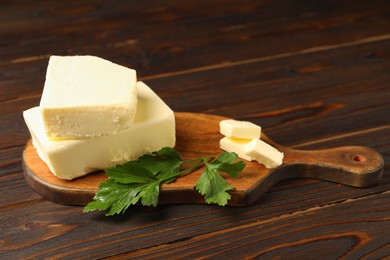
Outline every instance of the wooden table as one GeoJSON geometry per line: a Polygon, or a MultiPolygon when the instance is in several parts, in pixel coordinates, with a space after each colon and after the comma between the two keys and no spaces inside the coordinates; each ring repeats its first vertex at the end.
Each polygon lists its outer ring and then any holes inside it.
{"type": "Polygon", "coordinates": [[[172,259],[213,258],[236,259],[248,258],[327,259],[376,259],[390,257],[390,173],[389,169],[390,139],[390,2],[385,0],[359,1],[319,1],[315,0],[291,1],[124,1],[16,1],[4,0],[0,9],[0,259],[54,258],[81,259],[91,258],[140,259],[159,258],[172,259]],[[250,207],[221,207],[210,205],[167,205],[154,208],[134,206],[124,215],[107,218],[100,212],[84,214],[81,207],[56,204],[35,193],[23,178],[21,161],[23,148],[30,136],[22,118],[22,111],[39,104],[48,60],[51,54],[65,55],[86,54],[96,55],[137,70],[139,78],[153,88],[174,111],[209,113],[253,122],[261,125],[266,133],[279,144],[302,149],[317,149],[348,145],[361,145],[373,148],[382,154],[386,164],[382,184],[371,188],[355,188],[324,181],[304,179],[286,181],[277,184],[250,207]]]}

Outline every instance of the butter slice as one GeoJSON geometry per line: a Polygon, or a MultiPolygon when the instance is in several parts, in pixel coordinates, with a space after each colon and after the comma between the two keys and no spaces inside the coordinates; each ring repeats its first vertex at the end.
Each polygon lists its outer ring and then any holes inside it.
{"type": "Polygon", "coordinates": [[[100,58],[92,56],[51,56],[49,61],[44,88],[40,103],[43,120],[46,132],[49,137],[66,138],[82,138],[106,135],[111,135],[123,130],[129,128],[135,117],[137,105],[136,71],[100,58]]]}
{"type": "Polygon", "coordinates": [[[264,165],[265,165],[266,168],[275,168],[281,165],[283,160],[284,154],[280,152],[275,148],[261,140],[255,139],[251,140],[246,146],[244,154],[264,165]]]}
{"type": "Polygon", "coordinates": [[[245,154],[245,151],[247,146],[250,142],[252,140],[248,139],[241,139],[225,137],[220,140],[220,148],[228,152],[235,152],[238,156],[239,157],[245,160],[252,161],[252,160],[251,156],[245,154]]]}
{"type": "Polygon", "coordinates": [[[70,139],[54,140],[49,138],[45,133],[43,121],[39,107],[31,108],[23,113],[25,120],[33,139],[33,144],[36,148],[39,155],[53,173],[60,178],[69,180],[99,169],[105,169],[127,161],[136,159],[140,156],[146,153],[158,150],[164,146],[174,147],[175,143],[175,120],[173,111],[146,85],[141,82],[137,82],[138,98],[137,113],[133,124],[128,128],[114,135],[97,137],[85,139],[70,139]]]}
{"type": "Polygon", "coordinates": [[[257,125],[247,121],[241,121],[230,119],[226,119],[228,120],[224,120],[220,121],[220,131],[224,136],[232,138],[249,139],[259,139],[261,134],[261,127],[257,125]]]}

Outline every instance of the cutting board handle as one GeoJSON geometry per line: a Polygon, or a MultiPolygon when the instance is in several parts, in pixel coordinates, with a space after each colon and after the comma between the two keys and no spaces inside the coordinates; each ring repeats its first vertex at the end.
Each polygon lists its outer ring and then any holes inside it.
{"type": "Polygon", "coordinates": [[[382,177],[384,161],[381,155],[371,148],[360,146],[347,146],[321,150],[298,150],[282,147],[285,154],[284,168],[288,168],[289,172],[294,172],[296,176],[290,176],[287,178],[298,177],[305,177],[331,181],[356,187],[368,187],[379,183],[382,177]],[[297,168],[292,171],[290,167],[297,168]]]}

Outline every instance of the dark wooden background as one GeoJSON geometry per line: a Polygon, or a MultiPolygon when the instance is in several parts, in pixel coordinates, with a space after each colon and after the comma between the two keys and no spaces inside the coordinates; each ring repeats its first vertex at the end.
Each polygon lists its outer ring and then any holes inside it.
{"type": "Polygon", "coordinates": [[[78,1],[5,1],[0,2],[0,253],[0,259],[57,258],[77,259],[90,258],[167,258],[213,258],[236,259],[246,258],[321,259],[376,259],[390,257],[390,173],[389,169],[390,141],[390,2],[386,0],[357,1],[353,0],[222,1],[100,1],[96,0],[78,1]],[[32,191],[23,178],[21,162],[22,150],[29,137],[21,112],[39,104],[48,58],[52,54],[64,55],[85,54],[96,55],[137,70],[139,78],[153,88],[173,110],[210,113],[259,123],[271,138],[284,145],[302,149],[318,149],[346,145],[362,145],[372,147],[383,155],[386,165],[382,184],[371,188],[353,188],[329,182],[305,179],[286,181],[275,186],[252,206],[240,208],[205,205],[170,205],[153,208],[134,207],[122,216],[107,218],[100,212],[83,214],[81,207],[61,205],[48,201],[32,191]]]}

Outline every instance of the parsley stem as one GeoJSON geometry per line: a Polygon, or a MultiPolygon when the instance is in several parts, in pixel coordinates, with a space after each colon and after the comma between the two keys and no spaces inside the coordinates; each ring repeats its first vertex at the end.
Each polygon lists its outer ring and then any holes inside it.
{"type": "Polygon", "coordinates": [[[166,179],[161,182],[166,183],[168,183],[175,179],[179,176],[185,175],[192,172],[206,164],[209,160],[213,158],[213,156],[210,156],[206,157],[201,157],[193,159],[187,160],[183,160],[182,163],[188,163],[197,162],[190,167],[183,170],[174,175],[173,175],[166,179]]]}
{"type": "Polygon", "coordinates": [[[189,163],[199,161],[208,161],[214,157],[212,156],[208,156],[206,157],[200,157],[192,159],[187,160],[183,160],[182,163],[189,163]]]}
{"type": "Polygon", "coordinates": [[[204,165],[204,164],[203,160],[200,159],[202,158],[198,159],[198,162],[192,166],[178,173],[181,175],[183,175],[191,172],[195,170],[203,165],[204,165]]]}

